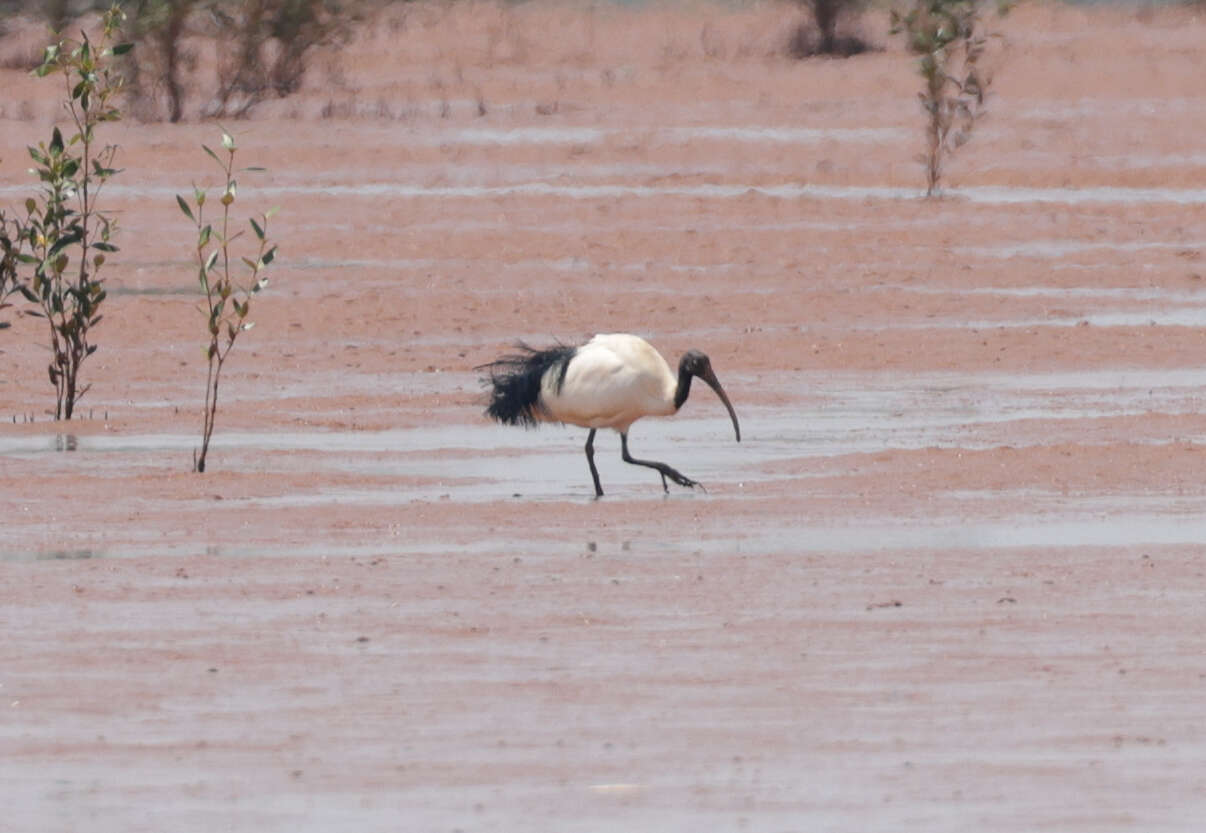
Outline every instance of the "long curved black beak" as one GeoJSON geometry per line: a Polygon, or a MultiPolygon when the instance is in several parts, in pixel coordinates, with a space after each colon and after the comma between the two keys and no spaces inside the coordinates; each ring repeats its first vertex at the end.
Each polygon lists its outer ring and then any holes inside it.
{"type": "Polygon", "coordinates": [[[740,442],[740,430],[737,416],[729,399],[718,379],[709,367],[704,373],[699,374],[699,377],[709,385],[716,393],[728,411],[732,421],[735,432],[737,442],[740,442]]]}

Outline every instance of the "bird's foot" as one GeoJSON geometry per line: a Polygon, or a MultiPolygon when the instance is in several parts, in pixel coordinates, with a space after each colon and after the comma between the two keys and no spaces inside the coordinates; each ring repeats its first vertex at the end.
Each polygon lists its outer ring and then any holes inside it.
{"type": "Polygon", "coordinates": [[[697,487],[706,493],[706,490],[702,484],[684,475],[673,468],[667,467],[666,471],[662,471],[664,490],[668,492],[668,487],[665,485],[667,476],[677,484],[684,487],[693,489],[697,487]]]}

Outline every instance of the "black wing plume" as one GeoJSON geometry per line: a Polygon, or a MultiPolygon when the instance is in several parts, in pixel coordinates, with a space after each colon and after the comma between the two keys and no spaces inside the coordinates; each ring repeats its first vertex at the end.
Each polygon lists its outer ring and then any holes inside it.
{"type": "Polygon", "coordinates": [[[488,390],[489,401],[485,413],[490,418],[504,424],[534,427],[540,422],[540,397],[542,381],[549,369],[558,368],[557,391],[563,386],[569,362],[578,348],[559,344],[540,351],[520,341],[517,346],[520,352],[503,356],[493,362],[474,368],[487,371],[488,375],[482,377],[481,382],[488,390]]]}

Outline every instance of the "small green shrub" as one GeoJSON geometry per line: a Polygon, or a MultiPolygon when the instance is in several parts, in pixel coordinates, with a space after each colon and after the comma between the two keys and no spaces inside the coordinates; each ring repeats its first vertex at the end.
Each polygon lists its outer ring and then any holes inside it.
{"type": "MultiPolygon", "coordinates": [[[[945,159],[970,139],[974,126],[985,113],[985,100],[992,77],[981,66],[990,35],[984,33],[981,26],[983,0],[913,0],[913,5],[905,12],[893,9],[891,13],[891,34],[904,33],[909,51],[918,56],[918,70],[924,82],[919,98],[926,115],[926,150],[920,160],[925,165],[927,180],[926,197],[932,196],[939,184],[945,159]]],[[[1009,6],[997,5],[998,14],[1004,14],[1009,6]]]]}
{"type": "MultiPolygon", "coordinates": [[[[231,207],[237,196],[234,161],[237,148],[233,136],[223,131],[221,139],[225,160],[207,145],[201,147],[222,169],[225,181],[221,197],[221,217],[216,226],[205,221],[206,191],[195,187],[191,204],[181,196],[176,197],[179,208],[197,228],[195,252],[200,285],[206,299],[205,316],[208,340],[204,351],[208,365],[201,450],[194,453],[194,472],[205,472],[207,454],[215,423],[220,379],[223,367],[240,333],[252,328],[253,323],[247,320],[252,296],[260,292],[267,284],[266,268],[274,260],[277,247],[269,242],[267,232],[269,219],[277,212],[273,209],[261,215],[260,220],[248,219],[258,245],[255,258],[241,257],[240,261],[245,272],[245,282],[239,284],[234,277],[239,265],[232,263],[232,246],[245,232],[231,229],[231,207]]],[[[245,168],[244,171],[259,171],[263,168],[245,168]]]]}
{"type": "Polygon", "coordinates": [[[34,71],[39,77],[58,73],[66,84],[66,107],[76,132],[66,139],[58,126],[54,127],[49,141],[27,148],[42,186],[38,196],[25,200],[26,218],[15,223],[27,251],[13,250],[15,262],[33,267],[32,275],[17,279],[21,294],[39,309],[29,313],[47,319],[51,351],[48,375],[56,391],[56,419],[71,420],[76,404],[88,389],[78,378],[84,361],[98,348],[91,340],[92,329],[99,323],[106,294],[101,274],[107,255],[118,250],[112,241],[117,229],[116,220],[98,209],[98,200],[107,181],[119,171],[112,166],[118,146],[99,144],[97,129],[103,123],[119,120],[122,112],[114,105],[124,83],[114,68],[114,59],[130,51],[132,44],[114,43],[123,15],[116,4],[103,15],[100,39],[94,44],[85,31],[78,41],[62,40],[46,48],[41,65],[34,71]]]}

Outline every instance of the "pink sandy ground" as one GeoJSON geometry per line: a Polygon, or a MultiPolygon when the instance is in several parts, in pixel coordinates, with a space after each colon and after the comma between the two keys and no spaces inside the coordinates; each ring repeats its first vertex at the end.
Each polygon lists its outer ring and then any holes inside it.
{"type": "MultiPolygon", "coordinates": [[[[217,180],[199,145],[218,141],[194,97],[182,125],[126,122],[105,129],[125,170],[104,197],[123,227],[79,421],[52,423],[40,322],[15,315],[0,333],[0,798],[6,831],[1059,831],[1197,831],[1206,817],[1205,417],[1206,274],[1206,93],[1202,89],[1205,23],[1193,9],[1129,11],[1026,4],[996,26],[991,113],[949,165],[943,197],[921,200],[919,78],[879,13],[867,13],[865,35],[885,48],[850,60],[789,61],[782,48],[799,14],[793,6],[622,8],[460,4],[398,8],[342,53],[317,56],[304,91],[232,124],[243,163],[270,169],[240,178],[239,210],[283,206],[271,229],[282,254],[228,367],[209,472],[192,474],[204,373],[189,229],[172,196],[217,180]],[[518,338],[578,340],[598,331],[640,332],[672,359],[689,346],[706,349],[742,416],[743,443],[734,444],[722,409],[705,389],[673,421],[638,423],[632,446],[704,480],[709,491],[662,493],[656,478],[619,463],[613,436],[598,440],[606,498],[593,501],[577,429],[507,430],[485,423],[475,370],[518,338]]],[[[0,197],[15,206],[30,185],[24,146],[45,138],[56,110],[48,82],[2,71],[0,197]]]]}

